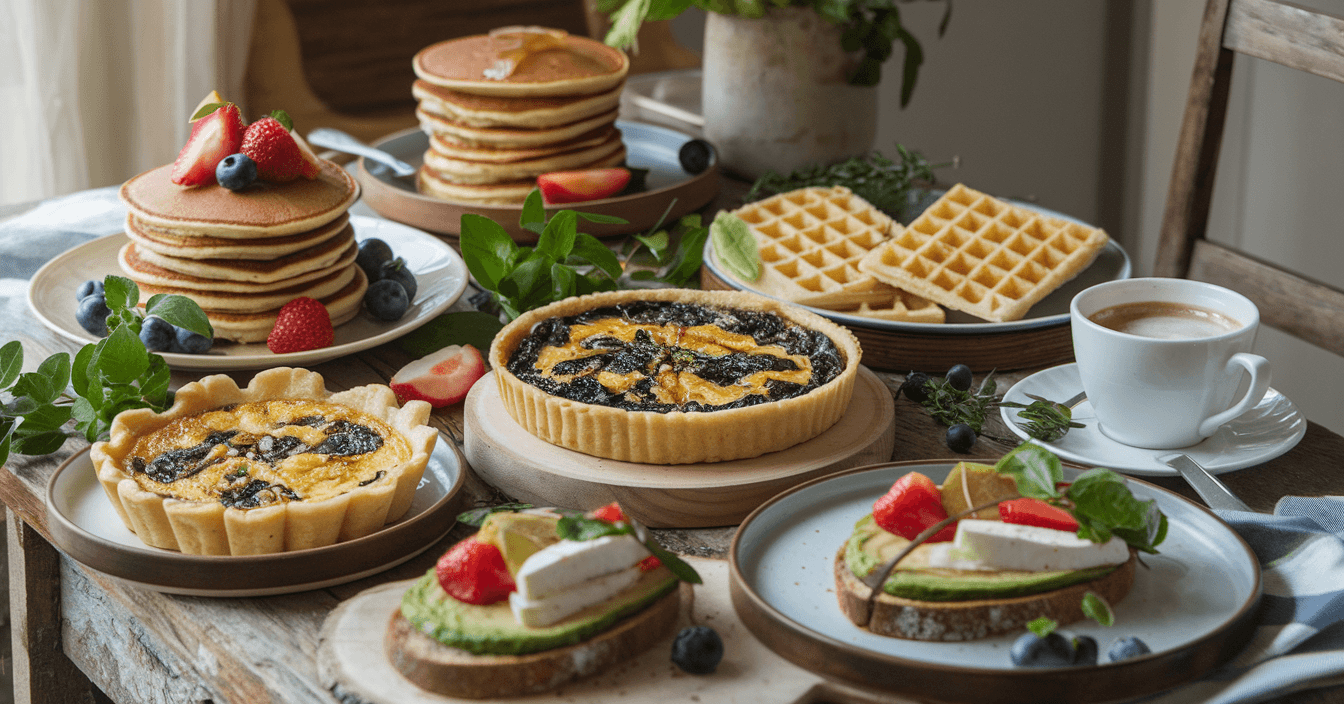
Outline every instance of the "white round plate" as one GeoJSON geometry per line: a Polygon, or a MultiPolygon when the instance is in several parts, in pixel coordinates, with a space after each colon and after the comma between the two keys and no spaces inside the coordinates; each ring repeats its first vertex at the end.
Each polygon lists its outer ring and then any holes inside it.
{"type": "Polygon", "coordinates": [[[227,597],[258,596],[306,591],[348,582],[395,567],[437,543],[455,524],[466,467],[455,444],[440,436],[410,507],[401,519],[365,537],[320,548],[253,556],[222,556],[192,555],[148,546],[124,525],[98,480],[87,450],[74,456],[57,470],[48,482],[46,500],[49,528],[55,545],[80,563],[126,582],[155,591],[198,596],[227,597]]]}
{"type": "MultiPolygon", "coordinates": [[[[1213,473],[1223,473],[1258,465],[1281,455],[1294,447],[1304,436],[1307,423],[1305,417],[1289,399],[1271,387],[1258,405],[1242,416],[1222,426],[1214,435],[1195,445],[1179,450],[1213,473]]],[[[1085,401],[1073,409],[1073,418],[1085,427],[1071,429],[1060,440],[1049,443],[1031,440],[1049,449],[1062,459],[1086,465],[1105,467],[1130,474],[1153,476],[1177,476],[1178,472],[1155,458],[1174,451],[1137,448],[1119,443],[1101,432],[1091,404],[1085,401]]],[[[1022,380],[1004,394],[1003,401],[1029,404],[1033,401],[1027,393],[1061,403],[1082,391],[1076,364],[1066,364],[1040,371],[1022,380]]],[[[1002,419],[1011,431],[1024,439],[1030,439],[1016,422],[1019,408],[1000,407],[1002,419]]]]}
{"type": "MultiPolygon", "coordinates": [[[[418,289],[415,301],[401,320],[394,322],[379,321],[363,310],[353,319],[335,329],[334,345],[322,349],[274,355],[263,343],[243,344],[219,341],[204,355],[160,353],[171,368],[214,371],[246,370],[283,366],[301,366],[317,364],[357,352],[397,339],[440,315],[462,295],[469,277],[464,262],[454,249],[440,238],[401,224],[377,218],[351,215],[357,241],[376,237],[389,243],[395,255],[404,258],[416,276],[418,289]]],[[[123,275],[116,256],[128,238],[121,232],[79,245],[52,259],[32,277],[28,298],[30,309],[49,329],[80,344],[99,341],[77,324],[75,292],[82,282],[110,274],[123,275]]]]}

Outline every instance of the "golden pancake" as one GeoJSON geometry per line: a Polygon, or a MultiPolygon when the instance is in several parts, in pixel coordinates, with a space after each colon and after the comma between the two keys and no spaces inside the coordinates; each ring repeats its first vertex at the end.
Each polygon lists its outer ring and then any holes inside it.
{"type": "Polygon", "coordinates": [[[320,299],[337,293],[350,284],[356,277],[355,271],[360,267],[350,263],[318,278],[271,291],[246,292],[207,290],[197,290],[137,282],[140,292],[140,304],[144,305],[153,294],[179,294],[191,298],[204,310],[217,312],[254,313],[277,309],[295,298],[306,297],[320,299]]]}
{"type": "Polygon", "coordinates": [[[458,184],[447,181],[437,176],[426,167],[422,166],[417,173],[417,189],[422,194],[452,202],[479,205],[510,205],[523,203],[530,192],[537,187],[535,179],[514,181],[494,184],[458,184]]]}
{"type": "Polygon", "coordinates": [[[493,163],[451,158],[438,153],[434,146],[435,139],[431,139],[431,149],[424,154],[424,165],[442,179],[453,183],[468,184],[484,184],[533,179],[542,174],[554,171],[571,170],[617,165],[624,160],[626,152],[617,130],[608,140],[600,144],[538,158],[506,163],[493,163]]]}
{"type": "Polygon", "coordinates": [[[126,246],[134,249],[134,256],[141,261],[183,276],[251,284],[268,284],[286,281],[311,272],[353,262],[358,253],[352,227],[347,229],[343,234],[303,250],[270,261],[225,259],[191,259],[168,256],[149,250],[140,250],[133,242],[126,246]]]}
{"type": "Polygon", "coordinates": [[[450,90],[418,79],[413,85],[413,95],[418,99],[423,110],[442,119],[474,127],[505,127],[550,128],[618,110],[622,86],[598,94],[578,96],[502,97],[474,95],[450,90]]]}
{"type": "MultiPolygon", "coordinates": [[[[256,313],[234,313],[209,310],[205,311],[214,329],[215,337],[236,342],[249,343],[265,341],[275,324],[279,311],[278,309],[256,313]]],[[[338,326],[352,319],[359,313],[368,282],[362,270],[355,265],[355,278],[337,293],[318,299],[327,307],[333,326],[338,326]]]]}
{"type": "Polygon", "coordinates": [[[311,231],[282,237],[251,239],[218,238],[205,235],[184,236],[148,226],[131,215],[127,215],[126,234],[142,251],[148,250],[168,256],[195,259],[210,259],[223,258],[257,260],[271,260],[309,248],[341,234],[350,227],[348,215],[343,214],[335,220],[311,231]]]}
{"type": "Polygon", "coordinates": [[[540,159],[581,149],[598,146],[609,142],[616,128],[609,126],[604,126],[576,138],[549,145],[517,148],[507,147],[476,146],[461,143],[444,136],[438,136],[432,141],[431,145],[436,154],[447,158],[478,162],[501,163],[510,163],[540,159]]]}
{"type": "Polygon", "coordinates": [[[629,60],[624,52],[588,38],[565,34],[559,30],[543,30],[539,28],[505,28],[489,34],[458,38],[434,44],[418,52],[413,59],[413,68],[418,77],[430,83],[460,92],[491,96],[528,96],[585,95],[609,91],[621,83],[629,71],[629,60]],[[499,65],[520,49],[521,56],[507,77],[494,72],[498,69],[508,70],[508,65],[499,65]]]}
{"type": "Polygon", "coordinates": [[[200,277],[169,270],[146,261],[140,257],[141,250],[132,243],[123,247],[119,252],[119,263],[124,273],[142,287],[154,287],[167,293],[167,289],[188,294],[206,292],[224,295],[233,294],[254,294],[278,291],[328,276],[353,264],[358,248],[353,248],[330,266],[305,271],[291,278],[265,283],[255,283],[200,277]]]}
{"type": "Polygon", "coordinates": [[[119,195],[133,216],[148,226],[185,236],[194,235],[239,239],[286,236],[313,230],[340,217],[355,201],[360,193],[357,182],[338,165],[322,159],[322,168],[318,178],[313,180],[301,178],[291,182],[278,184],[261,181],[241,192],[234,192],[218,186],[184,187],[171,183],[170,176],[172,165],[165,165],[133,177],[122,185],[119,195]]]}
{"type": "Polygon", "coordinates": [[[416,114],[423,131],[431,135],[438,135],[462,144],[519,148],[548,145],[578,137],[600,127],[613,124],[618,116],[619,110],[614,110],[568,124],[547,128],[509,128],[505,127],[481,128],[451,121],[418,107],[416,114]]]}

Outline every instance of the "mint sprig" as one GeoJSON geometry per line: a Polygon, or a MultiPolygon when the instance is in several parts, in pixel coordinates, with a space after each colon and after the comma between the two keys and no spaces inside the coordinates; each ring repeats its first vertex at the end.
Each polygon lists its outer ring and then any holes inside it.
{"type": "MultiPolygon", "coordinates": [[[[557,527],[557,533],[562,539],[580,541],[590,540],[611,535],[635,534],[633,527],[624,523],[613,523],[580,515],[571,515],[560,518],[557,527]]],[[[694,584],[702,584],[702,579],[694,569],[677,555],[665,549],[650,537],[644,543],[645,547],[680,580],[694,584]]]]}
{"type": "Polygon", "coordinates": [[[145,315],[159,316],[171,324],[211,337],[214,333],[204,312],[189,297],[159,294],[148,299],[144,314],[138,310],[139,290],[133,280],[111,275],[104,279],[105,299],[111,312],[107,320],[109,336],[81,348],[72,359],[67,352],[52,354],[32,372],[22,373],[24,355],[21,343],[13,340],[0,347],[0,395],[8,394],[10,401],[0,405],[0,465],[6,461],[11,452],[24,455],[42,455],[57,451],[69,435],[78,433],[90,442],[106,437],[115,416],[125,410],[147,407],[159,413],[171,405],[174,396],[169,391],[170,369],[162,357],[147,350],[138,335],[145,315]],[[74,420],[73,433],[67,424],[74,420]]]}

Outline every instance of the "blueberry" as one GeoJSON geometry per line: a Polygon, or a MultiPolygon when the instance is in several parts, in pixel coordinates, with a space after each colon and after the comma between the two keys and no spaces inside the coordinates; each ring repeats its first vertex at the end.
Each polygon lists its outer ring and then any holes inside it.
{"type": "Polygon", "coordinates": [[[968,453],[977,439],[977,435],[970,425],[963,423],[958,423],[949,427],[947,431],[945,440],[948,447],[955,452],[962,453],[968,453]]]}
{"type": "Polygon", "coordinates": [[[378,275],[375,280],[391,280],[401,284],[405,291],[408,302],[414,301],[418,288],[415,276],[409,269],[403,259],[397,258],[383,264],[378,275]]]}
{"type": "Polygon", "coordinates": [[[175,339],[171,351],[176,353],[193,354],[203,354],[211,349],[214,340],[205,336],[180,327],[174,327],[175,339]]]}
{"type": "Polygon", "coordinates": [[[77,300],[81,301],[85,298],[91,295],[104,295],[104,282],[97,280],[87,280],[80,285],[76,292],[77,300]]]}
{"type": "Polygon", "coordinates": [[[232,191],[241,191],[254,183],[258,179],[257,165],[251,158],[244,154],[238,153],[227,156],[216,165],[216,179],[221,186],[232,191]]]}
{"type": "Polygon", "coordinates": [[[1091,636],[1072,636],[1056,631],[1043,638],[1031,632],[1025,633],[1014,641],[1009,654],[1014,665],[1021,667],[1066,667],[1078,665],[1096,665],[1097,643],[1091,636]]]}
{"type": "Polygon", "coordinates": [[[384,264],[390,261],[393,257],[393,252],[390,246],[383,240],[376,238],[368,238],[359,243],[356,263],[364,271],[371,283],[382,277],[380,273],[384,264]]]}
{"type": "Polygon", "coordinates": [[[908,399],[917,403],[921,403],[928,398],[928,392],[925,385],[930,381],[930,377],[926,373],[911,371],[900,388],[908,399]]]}
{"type": "Polygon", "coordinates": [[[77,321],[83,329],[94,335],[101,337],[107,335],[107,319],[111,312],[106,303],[104,295],[100,293],[95,293],[84,298],[79,302],[76,314],[77,321]]]}
{"type": "Polygon", "coordinates": [[[708,626],[691,626],[681,630],[673,641],[671,656],[672,662],[684,671],[691,674],[709,674],[715,671],[724,654],[724,644],[718,633],[708,626]]]}
{"type": "Polygon", "coordinates": [[[139,336],[146,349],[152,352],[162,352],[169,351],[176,340],[176,330],[171,324],[161,318],[150,316],[143,321],[139,336]]]}
{"type": "Polygon", "coordinates": [[[682,167],[688,174],[698,174],[703,172],[709,167],[713,154],[713,148],[708,141],[700,139],[693,139],[680,146],[678,157],[682,167]]]}
{"type": "Polygon", "coordinates": [[[404,287],[396,281],[389,279],[373,282],[368,288],[364,298],[365,305],[373,316],[384,321],[395,321],[402,318],[409,307],[410,302],[404,287]]]}
{"type": "Polygon", "coordinates": [[[955,389],[962,391],[968,391],[972,383],[972,372],[968,365],[959,364],[950,368],[945,377],[948,383],[955,389]]]}
{"type": "Polygon", "coordinates": [[[1094,637],[1083,635],[1073,637],[1074,655],[1072,664],[1077,665],[1096,665],[1098,658],[1098,644],[1094,637]]]}
{"type": "Polygon", "coordinates": [[[1127,636],[1113,641],[1108,648],[1107,655],[1108,661],[1115,662],[1151,653],[1151,649],[1139,638],[1132,636],[1127,636]]]}

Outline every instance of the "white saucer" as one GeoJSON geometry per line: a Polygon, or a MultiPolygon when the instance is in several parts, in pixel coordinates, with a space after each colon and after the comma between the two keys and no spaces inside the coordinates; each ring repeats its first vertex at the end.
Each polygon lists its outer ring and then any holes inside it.
{"type": "MultiPolygon", "coordinates": [[[[1305,417],[1285,395],[1270,387],[1259,404],[1242,416],[1224,425],[1212,436],[1197,444],[1180,450],[1213,473],[1230,472],[1263,463],[1281,455],[1295,446],[1305,434],[1307,423],[1305,417]]],[[[1101,432],[1090,402],[1085,401],[1073,409],[1073,419],[1085,425],[1081,428],[1073,428],[1060,440],[1050,443],[1032,441],[1049,449],[1062,459],[1082,464],[1105,467],[1135,475],[1160,476],[1176,476],[1177,472],[1155,458],[1173,451],[1131,447],[1113,440],[1101,432]]],[[[1031,403],[1028,393],[1061,403],[1083,390],[1075,364],[1066,364],[1038,372],[1022,380],[1004,394],[1003,401],[1027,404],[1031,403]]],[[[1029,438],[1016,422],[1019,408],[1001,407],[1000,412],[1003,420],[1010,430],[1024,439],[1029,438]]]]}

